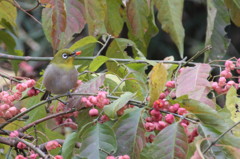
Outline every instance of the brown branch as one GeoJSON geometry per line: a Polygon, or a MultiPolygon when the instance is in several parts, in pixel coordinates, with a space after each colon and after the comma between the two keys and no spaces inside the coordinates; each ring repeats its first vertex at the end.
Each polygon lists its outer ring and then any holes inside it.
{"type": "MultiPolygon", "coordinates": [[[[31,141],[34,140],[34,137],[23,133],[19,132],[19,137],[24,139],[31,140],[31,141]]],[[[8,135],[13,131],[5,130],[0,130],[0,134],[3,135],[8,135]]]]}
{"type": "Polygon", "coordinates": [[[73,108],[73,109],[63,112],[61,112],[54,114],[50,115],[35,121],[17,130],[20,132],[23,132],[32,127],[33,127],[33,126],[48,120],[54,118],[58,117],[59,116],[65,115],[66,114],[71,113],[75,111],[79,111],[85,109],[85,107],[83,108],[81,108],[77,110],[73,108]]]}
{"type": "MultiPolygon", "coordinates": [[[[22,8],[21,7],[18,2],[15,1],[17,0],[12,1],[15,3],[12,3],[14,6],[18,8],[29,16],[35,21],[39,24],[42,25],[40,21],[39,21],[32,15],[22,8]]],[[[10,1],[9,0],[9,2],[10,2],[10,1]]]]}

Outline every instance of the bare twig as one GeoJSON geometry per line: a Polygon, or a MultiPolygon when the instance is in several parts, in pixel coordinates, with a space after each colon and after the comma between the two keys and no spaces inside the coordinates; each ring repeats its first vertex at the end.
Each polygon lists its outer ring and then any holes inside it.
{"type": "Polygon", "coordinates": [[[98,52],[96,56],[95,57],[100,55],[104,48],[106,48],[107,45],[109,41],[112,37],[109,33],[108,36],[108,37],[106,41],[105,42],[105,43],[102,47],[98,52]]]}
{"type": "MultiPolygon", "coordinates": [[[[17,1],[15,0],[14,0],[12,4],[18,8],[29,16],[35,21],[39,24],[42,25],[40,21],[39,21],[32,15],[22,8],[21,7],[17,1]]],[[[11,2],[10,0],[9,2],[11,2]]]]}
{"type": "Polygon", "coordinates": [[[214,145],[225,135],[235,127],[239,124],[240,124],[240,121],[236,123],[231,127],[223,133],[214,141],[203,151],[203,155],[204,154],[214,145]]]}

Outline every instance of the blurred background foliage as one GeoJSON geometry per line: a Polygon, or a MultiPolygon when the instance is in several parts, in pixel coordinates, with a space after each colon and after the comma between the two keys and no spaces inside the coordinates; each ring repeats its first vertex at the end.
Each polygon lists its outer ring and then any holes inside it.
{"type": "MultiPolygon", "coordinates": [[[[184,3],[182,21],[185,30],[184,47],[184,56],[191,57],[198,51],[204,48],[207,44],[208,27],[212,27],[215,29],[212,33],[214,39],[210,39],[213,48],[210,52],[209,56],[206,54],[199,57],[194,61],[203,62],[220,59],[227,59],[233,57],[240,58],[240,27],[236,27],[237,22],[233,23],[230,19],[231,7],[227,9],[230,4],[227,0],[214,1],[208,0],[185,0],[184,3]],[[211,22],[207,23],[207,21],[212,18],[216,22],[212,26],[208,26],[211,22]],[[213,11],[217,8],[217,13],[213,11]],[[211,8],[213,4],[215,6],[211,8]]],[[[10,27],[2,27],[0,39],[0,52],[19,55],[32,56],[38,57],[39,56],[52,56],[54,52],[43,31],[43,27],[35,21],[28,15],[24,12],[18,9],[17,13],[17,17],[15,30],[10,27]],[[14,51],[8,48],[12,48],[15,46],[10,42],[13,37],[16,44],[15,50],[21,50],[21,51],[13,53],[14,51]],[[6,33],[11,36],[8,37],[4,34],[6,33]]],[[[155,20],[159,32],[152,37],[147,48],[147,58],[150,59],[161,60],[168,56],[174,56],[175,60],[181,60],[180,55],[177,47],[174,43],[169,34],[163,31],[162,27],[157,18],[158,10],[155,6],[153,12],[155,20]]],[[[33,8],[37,5],[37,1],[29,0],[17,0],[17,1],[21,7],[26,10],[33,8]]],[[[33,16],[40,21],[41,21],[43,7],[40,4],[37,8],[28,12],[33,16]]],[[[34,61],[28,63],[33,66],[36,71],[39,71],[47,65],[43,62],[32,62],[34,61]]],[[[74,35],[76,40],[88,35],[88,29],[86,24],[85,27],[80,33],[74,35]]],[[[125,23],[119,37],[128,38],[128,24],[125,23]]],[[[6,61],[7,60],[1,60],[1,67],[10,68],[6,61]]],[[[0,12],[5,12],[3,2],[4,0],[0,1],[3,8],[0,8],[0,12]]],[[[127,50],[128,54],[131,55],[131,49],[127,50]]],[[[3,20],[1,25],[3,25],[3,20]]]]}

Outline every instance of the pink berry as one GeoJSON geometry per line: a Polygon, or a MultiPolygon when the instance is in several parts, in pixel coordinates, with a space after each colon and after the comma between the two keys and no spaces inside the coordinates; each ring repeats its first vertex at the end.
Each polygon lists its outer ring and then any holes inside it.
{"type": "Polygon", "coordinates": [[[177,113],[180,115],[186,114],[187,112],[185,108],[179,108],[177,113]]]}
{"type": "Polygon", "coordinates": [[[22,155],[18,155],[14,158],[17,159],[28,159],[22,155]]]}
{"type": "Polygon", "coordinates": [[[218,83],[219,81],[218,85],[221,87],[225,86],[226,82],[226,78],[224,77],[220,77],[218,83]]]}
{"type": "Polygon", "coordinates": [[[36,83],[36,81],[32,79],[28,80],[26,82],[28,88],[29,88],[33,87],[36,83]]]}
{"type": "Polygon", "coordinates": [[[123,159],[129,159],[131,158],[127,155],[125,155],[124,154],[123,159]]]}
{"type": "Polygon", "coordinates": [[[163,99],[167,97],[166,96],[165,93],[161,93],[159,97],[159,99],[163,99]]]}
{"type": "Polygon", "coordinates": [[[172,124],[174,121],[174,116],[171,114],[167,114],[165,117],[165,121],[170,124],[172,124]]]}
{"type": "Polygon", "coordinates": [[[93,108],[89,110],[89,115],[93,117],[96,116],[98,116],[99,113],[97,109],[93,108]]]}
{"type": "Polygon", "coordinates": [[[233,62],[234,61],[227,60],[225,63],[226,68],[230,70],[234,70],[235,66],[233,62]]]}
{"type": "Polygon", "coordinates": [[[0,106],[0,111],[5,111],[11,107],[7,104],[4,104],[0,106]]]}
{"type": "Polygon", "coordinates": [[[165,128],[168,124],[167,123],[163,121],[159,121],[158,124],[157,128],[156,129],[160,131],[165,128]]]}
{"type": "Polygon", "coordinates": [[[57,155],[53,158],[56,159],[63,159],[63,157],[61,155],[57,155]]]}
{"type": "Polygon", "coordinates": [[[146,122],[144,125],[145,129],[150,132],[151,131],[153,131],[155,127],[155,125],[154,124],[150,122],[146,122]]]}
{"type": "Polygon", "coordinates": [[[18,113],[18,109],[14,106],[12,108],[11,106],[8,110],[13,116],[17,114],[18,113]]]}
{"type": "Polygon", "coordinates": [[[117,159],[113,156],[107,156],[106,159],[117,159]]]}
{"type": "Polygon", "coordinates": [[[19,149],[25,149],[27,147],[24,143],[20,142],[18,142],[17,147],[19,149]]]}
{"type": "Polygon", "coordinates": [[[49,141],[45,146],[46,149],[48,150],[57,149],[55,148],[62,146],[56,141],[49,141]]]}
{"type": "Polygon", "coordinates": [[[166,87],[171,88],[175,88],[175,81],[169,81],[166,83],[166,87]]]}
{"type": "Polygon", "coordinates": [[[20,111],[21,113],[27,110],[28,109],[24,107],[20,109],[20,111]]]}
{"type": "Polygon", "coordinates": [[[212,88],[215,89],[218,87],[219,87],[217,82],[213,82],[212,84],[212,88]]]}
{"type": "Polygon", "coordinates": [[[16,131],[12,131],[9,136],[12,138],[17,137],[19,136],[19,132],[15,130],[16,131]]]}
{"type": "Polygon", "coordinates": [[[27,88],[27,84],[23,83],[19,84],[17,84],[16,89],[21,92],[25,91],[27,88]]]}
{"type": "Polygon", "coordinates": [[[11,112],[7,110],[4,115],[5,118],[9,119],[13,117],[12,113],[11,112]]]}
{"type": "Polygon", "coordinates": [[[34,153],[29,156],[30,158],[31,159],[36,159],[38,156],[39,155],[34,153]]]}
{"type": "Polygon", "coordinates": [[[159,116],[160,115],[160,111],[158,111],[154,109],[150,111],[151,116],[159,116]]]}

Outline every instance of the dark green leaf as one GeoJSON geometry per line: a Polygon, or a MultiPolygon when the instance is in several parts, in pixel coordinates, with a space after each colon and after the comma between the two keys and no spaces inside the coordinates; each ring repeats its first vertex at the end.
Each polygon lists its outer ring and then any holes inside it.
{"type": "Polygon", "coordinates": [[[82,137],[81,135],[82,140],[82,144],[80,150],[79,158],[98,159],[103,158],[99,156],[107,156],[107,154],[104,154],[103,151],[108,153],[115,152],[117,147],[115,134],[114,133],[112,129],[108,126],[104,124],[95,124],[97,125],[88,128],[84,131],[82,137]]]}
{"type": "Polygon", "coordinates": [[[121,0],[106,0],[107,8],[106,10],[105,25],[108,32],[109,33],[114,36],[117,37],[118,37],[123,27],[124,22],[123,19],[120,14],[120,11],[122,3],[121,0]]]}
{"type": "Polygon", "coordinates": [[[185,159],[187,155],[188,147],[187,135],[186,134],[183,127],[178,122],[170,125],[163,129],[154,139],[153,143],[146,146],[141,154],[141,158],[146,159],[144,158],[153,159],[160,159],[158,158],[165,159],[171,159],[176,158],[181,159],[185,159]]]}
{"type": "Polygon", "coordinates": [[[155,0],[155,5],[159,12],[158,13],[158,19],[162,26],[162,29],[168,33],[169,33],[172,39],[178,48],[179,52],[181,57],[183,57],[184,51],[184,41],[185,33],[182,22],[183,8],[184,1],[182,0],[170,0],[172,1],[166,0],[155,0]]]}
{"type": "Polygon", "coordinates": [[[207,30],[205,42],[205,46],[210,45],[212,46],[212,48],[209,52],[205,53],[204,61],[207,62],[210,60],[215,59],[215,60],[222,59],[226,53],[230,42],[225,36],[226,33],[224,29],[225,27],[226,26],[230,24],[230,20],[226,6],[224,4],[224,0],[220,0],[216,1],[207,1],[208,16],[207,21],[208,25],[207,26],[207,30]]]}
{"type": "Polygon", "coordinates": [[[130,155],[131,158],[136,159],[145,144],[144,130],[142,125],[141,124],[141,111],[143,110],[138,108],[134,110],[136,111],[132,111],[123,115],[114,125],[113,128],[115,132],[117,139],[118,148],[116,154],[117,155],[121,155],[126,154],[130,155]]]}
{"type": "Polygon", "coordinates": [[[74,133],[69,134],[66,138],[63,145],[62,146],[62,155],[64,159],[68,159],[72,158],[73,150],[75,147],[75,145],[77,137],[77,133],[76,132],[72,132],[74,133]]]}
{"type": "Polygon", "coordinates": [[[85,18],[87,22],[88,26],[89,34],[93,36],[101,35],[105,33],[106,33],[106,28],[104,23],[105,15],[106,5],[106,1],[104,0],[97,0],[99,1],[91,0],[84,0],[85,12],[85,18]]]}

